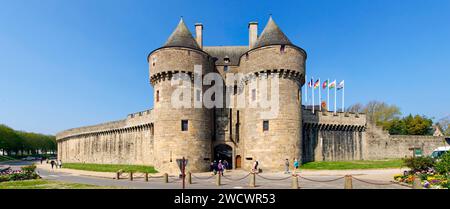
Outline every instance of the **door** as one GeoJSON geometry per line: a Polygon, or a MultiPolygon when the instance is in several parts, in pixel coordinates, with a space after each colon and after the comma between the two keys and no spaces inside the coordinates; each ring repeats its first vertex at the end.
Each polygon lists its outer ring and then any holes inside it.
{"type": "Polygon", "coordinates": [[[241,156],[239,155],[237,155],[235,160],[236,168],[237,170],[237,168],[241,168],[241,156]]]}

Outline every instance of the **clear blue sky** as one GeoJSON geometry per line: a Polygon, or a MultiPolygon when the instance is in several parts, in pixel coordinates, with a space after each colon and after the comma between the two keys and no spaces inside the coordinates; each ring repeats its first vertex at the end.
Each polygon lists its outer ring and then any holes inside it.
{"type": "Polygon", "coordinates": [[[186,1],[88,0],[65,1],[55,0],[0,0],[0,122],[16,129],[52,134],[65,129],[125,118],[128,113],[140,111],[152,107],[152,89],[149,83],[146,57],[148,53],[164,43],[182,16],[192,31],[195,22],[204,23],[204,45],[247,45],[248,37],[247,22],[257,20],[260,24],[260,33],[268,19],[268,14],[273,14],[274,19],[292,42],[304,48],[308,53],[307,74],[323,78],[346,79],[346,104],[376,100],[398,105],[403,113],[423,114],[438,119],[450,114],[449,78],[450,74],[450,0],[336,0],[266,1],[204,1],[190,2],[186,1]]]}

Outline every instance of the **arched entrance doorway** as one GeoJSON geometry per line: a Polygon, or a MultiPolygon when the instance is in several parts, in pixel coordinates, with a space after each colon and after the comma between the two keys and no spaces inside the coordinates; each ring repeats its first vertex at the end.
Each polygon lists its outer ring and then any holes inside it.
{"type": "Polygon", "coordinates": [[[222,160],[222,162],[226,160],[228,163],[228,168],[226,169],[230,169],[233,168],[232,164],[233,156],[232,151],[232,147],[228,145],[224,144],[220,144],[214,147],[214,159],[217,163],[220,160],[222,160]]]}

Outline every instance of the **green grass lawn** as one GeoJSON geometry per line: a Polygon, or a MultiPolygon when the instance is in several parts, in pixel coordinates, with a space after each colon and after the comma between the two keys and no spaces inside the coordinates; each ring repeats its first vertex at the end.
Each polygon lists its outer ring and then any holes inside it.
{"type": "Polygon", "coordinates": [[[5,161],[15,160],[17,159],[7,156],[1,156],[0,154],[0,162],[5,161]]]}
{"type": "Polygon", "coordinates": [[[131,172],[129,171],[138,172],[157,173],[157,172],[153,166],[135,165],[131,165],[109,164],[101,164],[69,163],[63,163],[63,168],[82,170],[90,171],[105,172],[116,172],[120,170],[122,170],[125,172],[131,172]]]}
{"type": "Polygon", "coordinates": [[[398,168],[402,167],[403,163],[402,159],[390,159],[388,160],[374,160],[342,161],[330,161],[316,162],[312,162],[306,163],[299,168],[304,169],[325,170],[336,170],[359,169],[371,169],[394,168],[398,168]]]}
{"type": "Polygon", "coordinates": [[[111,189],[116,187],[108,187],[92,185],[84,184],[72,183],[57,181],[53,181],[38,179],[33,180],[13,181],[4,182],[0,182],[0,189],[111,189]]]}

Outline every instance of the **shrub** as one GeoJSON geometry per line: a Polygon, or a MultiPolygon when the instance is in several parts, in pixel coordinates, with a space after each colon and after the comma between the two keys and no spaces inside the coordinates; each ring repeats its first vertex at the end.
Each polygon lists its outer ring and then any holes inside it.
{"type": "Polygon", "coordinates": [[[21,167],[21,170],[26,173],[34,173],[36,168],[36,167],[34,164],[32,165],[21,167]]]}
{"type": "Polygon", "coordinates": [[[450,172],[450,152],[447,152],[441,156],[437,162],[435,166],[435,169],[438,173],[443,174],[449,174],[450,172]]]}
{"type": "Polygon", "coordinates": [[[428,157],[412,157],[403,159],[404,163],[405,166],[409,168],[414,172],[419,172],[427,170],[430,168],[434,167],[434,162],[432,158],[427,156],[428,157]]]}

